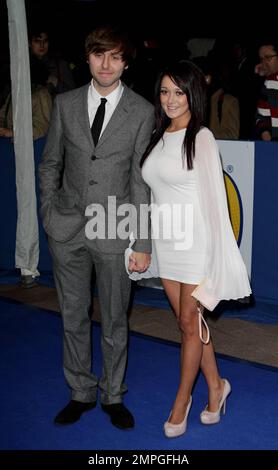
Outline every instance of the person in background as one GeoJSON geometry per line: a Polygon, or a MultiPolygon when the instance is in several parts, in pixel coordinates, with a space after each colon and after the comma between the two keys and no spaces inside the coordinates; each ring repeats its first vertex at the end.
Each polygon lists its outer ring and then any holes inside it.
{"type": "MultiPolygon", "coordinates": [[[[71,392],[71,400],[57,415],[54,422],[59,425],[71,424],[79,420],[83,413],[95,408],[99,389],[103,411],[109,415],[113,425],[121,429],[134,428],[134,418],[123,402],[123,395],[127,390],[124,380],[127,357],[127,312],[130,296],[130,280],[126,272],[123,254],[129,243],[128,236],[121,238],[116,226],[122,219],[117,210],[109,207],[109,197],[116,197],[116,205],[134,206],[139,213],[141,204],[149,204],[150,198],[149,189],[141,177],[140,161],[154,126],[153,106],[122,83],[121,76],[134,58],[135,50],[127,34],[116,26],[97,27],[86,39],[85,50],[92,78],[91,82],[85,86],[56,97],[47,141],[40,166],[41,212],[53,261],[54,274],[64,326],[64,373],[71,392]],[[91,320],[88,313],[91,302],[91,277],[95,268],[101,314],[103,371],[100,380],[91,370],[91,320]],[[97,227],[95,237],[85,232],[89,215],[95,206],[101,206],[105,215],[115,221],[112,235],[101,233],[101,227],[97,227]]],[[[144,271],[150,263],[151,242],[148,236],[144,238],[145,229],[138,223],[133,259],[129,262],[133,271],[144,271]]]]}
{"type": "Polygon", "coordinates": [[[221,300],[236,299],[248,297],[251,292],[247,272],[239,251],[230,222],[222,169],[217,145],[211,131],[203,126],[206,104],[206,85],[204,75],[196,65],[189,61],[182,61],[174,64],[162,72],[157,83],[155,105],[156,127],[149,144],[142,158],[142,176],[151,189],[153,201],[153,209],[151,214],[154,251],[157,257],[158,270],[163,286],[176,315],[181,332],[181,349],[180,380],[176,397],[169,416],[164,425],[165,435],[170,438],[182,435],[186,430],[188,417],[192,403],[192,390],[200,367],[208,384],[208,403],[200,415],[201,422],[206,425],[211,425],[219,422],[221,411],[225,412],[226,401],[231,391],[231,386],[228,380],[220,377],[218,370],[213,347],[203,315],[204,308],[212,311],[221,300]],[[156,208],[160,212],[165,207],[170,211],[171,217],[163,212],[163,220],[157,216],[156,208]],[[191,208],[191,218],[187,211],[187,207],[191,208]]]}
{"type": "Polygon", "coordinates": [[[187,40],[186,45],[189,52],[189,54],[188,58],[193,61],[195,62],[195,59],[201,57],[206,57],[212,52],[216,42],[216,38],[196,37],[192,37],[187,40]]]}
{"type": "Polygon", "coordinates": [[[133,75],[131,86],[134,91],[142,96],[152,103],[154,99],[154,88],[158,73],[161,67],[162,59],[161,46],[159,42],[159,39],[150,35],[145,35],[144,39],[142,40],[141,47],[138,47],[137,52],[136,60],[132,71],[133,75]]]}
{"type": "MultiPolygon", "coordinates": [[[[44,65],[39,63],[32,63],[30,65],[31,95],[32,107],[32,117],[33,139],[34,140],[38,139],[46,135],[48,131],[51,116],[52,106],[52,100],[46,86],[46,82],[48,74],[44,65]]],[[[9,93],[4,104],[3,105],[0,110],[0,119],[1,123],[0,132],[0,137],[13,137],[12,95],[9,93]]]]}
{"type": "Polygon", "coordinates": [[[212,95],[210,99],[210,105],[209,128],[217,139],[226,139],[235,140],[239,138],[240,132],[240,114],[239,101],[234,94],[232,87],[231,74],[231,66],[227,63],[222,63],[219,67],[219,72],[215,73],[218,78],[214,80],[219,82],[216,90],[212,95]]]}
{"type": "Polygon", "coordinates": [[[244,140],[254,139],[254,119],[256,112],[256,106],[261,86],[261,79],[254,75],[254,69],[255,61],[253,55],[253,48],[247,41],[242,38],[237,38],[232,41],[229,48],[230,52],[230,58],[227,54],[226,58],[230,59],[231,71],[231,81],[233,93],[232,94],[238,99],[240,114],[240,126],[239,139],[244,140]]]}
{"type": "Polygon", "coordinates": [[[72,72],[68,63],[56,53],[50,53],[49,48],[50,45],[48,32],[43,29],[37,29],[31,31],[29,35],[30,62],[36,62],[38,61],[44,64],[48,72],[47,83],[47,88],[53,98],[58,94],[71,90],[75,88],[75,84],[72,72]]]}
{"type": "Polygon", "coordinates": [[[260,43],[259,51],[260,65],[256,65],[255,72],[265,77],[265,79],[257,105],[256,124],[255,123],[257,137],[265,141],[278,140],[278,41],[271,39],[267,39],[260,43]]]}
{"type": "Polygon", "coordinates": [[[0,44],[0,108],[3,106],[9,93],[10,93],[11,86],[10,73],[10,66],[9,55],[7,49],[3,44],[0,44]]]}
{"type": "Polygon", "coordinates": [[[211,97],[216,90],[217,86],[215,84],[215,75],[213,65],[210,60],[207,56],[200,56],[195,58],[192,61],[203,73],[205,77],[206,87],[206,106],[205,117],[204,126],[209,127],[210,116],[211,112],[211,97]]]}

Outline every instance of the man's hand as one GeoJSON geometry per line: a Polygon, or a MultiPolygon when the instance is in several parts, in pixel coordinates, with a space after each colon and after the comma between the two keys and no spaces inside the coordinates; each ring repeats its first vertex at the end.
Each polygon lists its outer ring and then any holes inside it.
{"type": "Polygon", "coordinates": [[[142,273],[142,272],[146,271],[150,264],[151,260],[151,255],[147,253],[133,252],[129,259],[129,266],[128,268],[130,272],[134,272],[134,271],[142,273]]]}

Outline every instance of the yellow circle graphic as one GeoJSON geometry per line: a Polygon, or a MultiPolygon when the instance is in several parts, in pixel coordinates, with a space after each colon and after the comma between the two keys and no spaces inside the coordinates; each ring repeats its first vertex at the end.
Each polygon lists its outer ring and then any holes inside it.
{"type": "Polygon", "coordinates": [[[232,179],[225,171],[224,174],[224,179],[227,195],[228,205],[230,217],[231,222],[234,234],[238,244],[240,244],[242,233],[242,205],[239,192],[234,181],[232,179]]]}

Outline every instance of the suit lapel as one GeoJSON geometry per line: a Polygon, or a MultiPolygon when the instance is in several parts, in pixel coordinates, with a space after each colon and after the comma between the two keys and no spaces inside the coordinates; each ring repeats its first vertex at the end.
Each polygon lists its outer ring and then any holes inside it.
{"type": "Polygon", "coordinates": [[[80,89],[80,93],[76,95],[73,102],[74,110],[75,115],[85,135],[89,142],[90,146],[94,147],[94,145],[91,133],[90,126],[88,111],[88,92],[89,84],[80,89]]]}
{"type": "Polygon", "coordinates": [[[127,87],[124,87],[124,90],[122,96],[107,125],[103,133],[102,134],[98,143],[98,147],[101,147],[102,144],[116,133],[117,129],[121,128],[126,120],[127,120],[131,112],[129,91],[127,87]]]}
{"type": "MultiPolygon", "coordinates": [[[[123,126],[124,122],[128,119],[129,115],[131,112],[131,105],[130,107],[131,100],[129,90],[125,85],[122,96],[107,125],[98,142],[98,148],[108,139],[115,134],[116,131],[123,126]]],[[[80,92],[74,97],[73,101],[74,113],[87,139],[90,146],[94,148],[94,144],[91,133],[88,111],[88,92],[89,84],[80,89],[80,92]]]]}

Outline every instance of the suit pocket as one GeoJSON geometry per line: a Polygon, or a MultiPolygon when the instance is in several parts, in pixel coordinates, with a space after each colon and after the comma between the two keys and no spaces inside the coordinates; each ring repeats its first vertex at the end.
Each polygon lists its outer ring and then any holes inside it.
{"type": "Polygon", "coordinates": [[[49,217],[47,225],[44,225],[46,232],[55,240],[60,242],[64,242],[69,240],[85,225],[86,221],[84,215],[80,213],[75,205],[72,207],[58,207],[57,202],[51,206],[49,213],[49,217]]]}
{"type": "Polygon", "coordinates": [[[78,209],[77,205],[78,199],[78,195],[67,195],[63,189],[56,193],[47,209],[47,215],[44,221],[44,227],[48,235],[57,241],[64,242],[71,239],[85,224],[85,217],[78,209]]]}
{"type": "Polygon", "coordinates": [[[60,189],[56,194],[54,198],[51,206],[56,208],[58,212],[65,213],[65,214],[71,212],[75,207],[78,200],[78,196],[76,194],[70,195],[72,194],[68,194],[62,189],[60,189]]]}
{"type": "Polygon", "coordinates": [[[65,193],[59,193],[55,199],[54,205],[59,208],[64,209],[71,209],[75,206],[76,202],[76,198],[73,196],[66,195],[65,193]]]}

